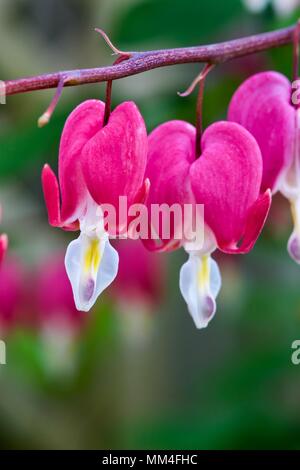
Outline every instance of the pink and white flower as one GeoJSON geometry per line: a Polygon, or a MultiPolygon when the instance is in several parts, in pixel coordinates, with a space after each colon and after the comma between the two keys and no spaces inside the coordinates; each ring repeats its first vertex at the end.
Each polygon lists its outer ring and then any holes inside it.
{"type": "Polygon", "coordinates": [[[45,165],[42,174],[42,183],[50,224],[67,230],[80,230],[80,236],[68,246],[65,261],[67,273],[72,285],[76,308],[87,312],[102,292],[116,277],[118,268],[118,254],[109,241],[109,236],[116,234],[110,232],[122,233],[129,221],[125,219],[125,224],[117,221],[115,227],[110,227],[108,232],[105,222],[105,204],[111,204],[118,210],[120,196],[126,196],[128,205],[143,201],[148,184],[144,180],[147,155],[147,136],[144,121],[134,102],[123,102],[113,111],[107,125],[103,128],[104,103],[97,100],[88,100],[78,106],[67,119],[61,138],[59,156],[59,182],[49,166],[45,165]]]}
{"type": "Polygon", "coordinates": [[[147,204],[161,204],[166,202],[170,205],[174,203],[187,204],[203,204],[205,228],[204,243],[201,249],[186,240],[174,240],[175,226],[169,239],[161,239],[159,246],[151,240],[144,240],[145,247],[154,251],[165,251],[183,246],[188,251],[189,259],[181,268],[180,277],[180,289],[197,328],[205,328],[216,312],[216,298],[221,286],[221,277],[217,264],[210,256],[217,248],[226,253],[247,253],[252,249],[262,229],[271,204],[271,195],[269,189],[260,195],[262,175],[262,159],[259,147],[252,135],[239,124],[228,122],[218,122],[212,125],[204,132],[201,142],[202,153],[197,159],[195,153],[195,143],[196,131],[193,126],[183,121],[171,121],[161,125],[152,132],[149,138],[149,150],[146,176],[152,181],[147,204]]]}
{"type": "Polygon", "coordinates": [[[263,159],[263,168],[262,191],[267,187],[271,188],[273,193],[280,191],[290,202],[294,228],[288,242],[288,250],[291,257],[300,265],[300,108],[292,103],[292,95],[298,91],[293,89],[291,83],[284,75],[271,71],[255,74],[244,82],[238,89],[231,100],[228,117],[232,121],[237,122],[250,131],[257,141],[260,147],[263,159]]]}

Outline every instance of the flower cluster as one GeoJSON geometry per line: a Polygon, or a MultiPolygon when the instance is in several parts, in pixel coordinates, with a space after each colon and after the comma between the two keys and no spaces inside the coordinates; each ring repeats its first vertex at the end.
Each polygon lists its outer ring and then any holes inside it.
{"type": "MultiPolygon", "coordinates": [[[[161,125],[147,138],[145,124],[135,104],[123,103],[114,110],[107,125],[103,127],[104,103],[94,100],[89,100],[77,107],[67,120],[61,139],[59,161],[59,184],[48,164],[43,169],[42,180],[50,224],[68,230],[80,230],[80,237],[71,243],[67,250],[65,261],[67,273],[72,285],[76,307],[80,310],[88,311],[101,293],[116,278],[118,267],[118,253],[108,242],[111,235],[121,236],[129,229],[130,217],[116,222],[115,226],[107,225],[105,218],[105,206],[109,204],[117,208],[121,197],[126,197],[129,205],[146,201],[147,207],[153,204],[182,205],[189,204],[195,207],[199,204],[204,205],[204,242],[200,247],[183,238],[179,240],[175,237],[178,228],[174,222],[167,238],[162,238],[159,243],[151,238],[143,238],[144,245],[152,251],[168,251],[183,247],[187,248],[189,259],[180,272],[180,289],[197,327],[205,327],[216,311],[215,299],[221,286],[221,278],[217,265],[209,256],[217,248],[227,253],[247,253],[253,246],[264,224],[271,202],[270,190],[261,191],[263,167],[260,149],[254,137],[242,125],[231,122],[218,122],[209,127],[202,137],[200,158],[195,152],[196,133],[194,127],[183,121],[172,121],[161,125]]],[[[160,227],[155,227],[160,238],[160,227]]]]}
{"type": "Polygon", "coordinates": [[[196,129],[187,122],[176,120],[160,124],[148,137],[143,119],[135,104],[131,102],[122,103],[113,111],[106,126],[103,122],[105,106],[101,101],[89,100],[81,104],[72,112],[65,125],[61,139],[59,157],[59,182],[48,164],[43,168],[42,181],[50,224],[65,230],[80,230],[79,238],[71,242],[66,252],[65,265],[72,287],[77,310],[88,311],[101,293],[117,276],[119,255],[108,238],[123,237],[141,238],[147,250],[154,252],[166,252],[184,248],[188,254],[188,259],[181,269],[179,279],[180,290],[197,328],[205,328],[216,312],[216,298],[221,286],[221,276],[217,264],[210,256],[216,250],[231,254],[246,254],[252,249],[263,227],[271,205],[271,194],[279,190],[290,200],[294,222],[294,229],[287,246],[293,259],[300,263],[300,156],[299,152],[300,110],[292,101],[292,86],[288,79],[275,71],[252,75],[235,93],[229,106],[228,120],[214,123],[204,131],[198,146],[196,129]],[[183,210],[184,222],[171,215],[167,235],[162,229],[161,219],[148,220],[149,231],[145,234],[137,230],[140,221],[136,211],[128,211],[124,217],[110,219],[106,216],[111,206],[118,211],[121,198],[126,198],[128,207],[143,205],[149,212],[154,205],[160,207],[162,216],[175,206],[182,208],[190,207],[189,217],[183,210]],[[178,237],[180,223],[188,226],[191,234],[196,234],[193,229],[194,219],[201,214],[202,242],[187,236],[186,231],[178,237]]]}
{"type": "Polygon", "coordinates": [[[59,160],[59,186],[55,175],[48,165],[43,168],[42,181],[50,224],[69,230],[80,230],[80,237],[68,246],[65,262],[67,272],[72,285],[76,305],[79,310],[88,311],[101,293],[116,278],[118,267],[118,254],[109,241],[109,235],[121,235],[127,228],[130,220],[118,220],[106,230],[104,218],[105,204],[118,208],[120,195],[126,197],[129,205],[144,201],[147,187],[145,180],[145,173],[147,158],[147,135],[143,118],[134,103],[126,102],[118,106],[113,112],[107,125],[103,127],[105,103],[95,100],[88,100],[77,107],[68,118],[61,138],[59,160]]]}

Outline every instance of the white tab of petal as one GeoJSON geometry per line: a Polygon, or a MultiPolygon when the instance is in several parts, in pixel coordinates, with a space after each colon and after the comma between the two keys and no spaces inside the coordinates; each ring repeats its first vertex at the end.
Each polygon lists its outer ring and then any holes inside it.
{"type": "Polygon", "coordinates": [[[294,226],[293,231],[289,239],[287,247],[289,254],[296,263],[300,264],[300,197],[294,201],[291,201],[291,210],[294,226]]]}
{"type": "Polygon", "coordinates": [[[300,107],[295,114],[295,133],[294,138],[292,143],[292,155],[293,153],[292,161],[289,167],[284,170],[278,182],[278,188],[283,195],[290,201],[295,201],[300,195],[300,107]]]}
{"type": "Polygon", "coordinates": [[[103,233],[101,238],[94,236],[90,236],[82,232],[78,238],[70,243],[67,249],[65,260],[66,270],[72,287],[76,308],[81,311],[89,311],[96,301],[99,296],[113,281],[117,275],[119,258],[117,251],[110,244],[107,234],[103,233]]]}
{"type": "Polygon", "coordinates": [[[205,328],[213,317],[216,311],[216,298],[221,287],[221,275],[217,263],[207,254],[203,255],[198,253],[189,253],[189,259],[182,267],[180,273],[180,290],[187,304],[189,312],[194,320],[195,324],[198,329],[205,328]]]}
{"type": "Polygon", "coordinates": [[[263,11],[266,7],[268,3],[268,0],[243,0],[243,2],[245,6],[250,12],[255,13],[259,13],[263,11]]]}

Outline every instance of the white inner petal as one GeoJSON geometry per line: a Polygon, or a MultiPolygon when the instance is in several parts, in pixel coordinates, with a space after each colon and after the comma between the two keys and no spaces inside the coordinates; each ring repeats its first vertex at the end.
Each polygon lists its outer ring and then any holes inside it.
{"type": "Polygon", "coordinates": [[[300,265],[300,109],[297,109],[295,116],[295,135],[293,145],[293,158],[292,163],[288,169],[283,174],[279,182],[279,188],[281,192],[289,201],[291,206],[291,210],[294,226],[293,231],[289,239],[287,248],[292,259],[300,265]]]}
{"type": "Polygon", "coordinates": [[[278,183],[278,188],[283,195],[284,196],[291,201],[293,201],[300,197],[300,109],[297,109],[295,116],[295,132],[292,151],[293,155],[292,161],[290,166],[284,171],[278,183]]]}
{"type": "Polygon", "coordinates": [[[116,276],[118,271],[118,265],[119,259],[117,251],[110,244],[107,233],[103,230],[103,219],[99,209],[95,204],[91,204],[85,215],[84,219],[80,221],[81,232],[78,238],[70,243],[67,249],[65,260],[66,270],[72,287],[76,308],[81,311],[89,311],[105,288],[109,286],[116,276]]]}
{"type": "Polygon", "coordinates": [[[293,231],[289,239],[287,248],[290,255],[293,260],[299,264],[300,264],[300,197],[295,200],[291,201],[291,209],[294,226],[293,231]]]}
{"type": "Polygon", "coordinates": [[[243,0],[244,5],[245,5],[248,10],[254,13],[259,13],[263,11],[266,7],[269,1],[270,0],[243,0]]]}
{"type": "Polygon", "coordinates": [[[193,319],[197,328],[205,328],[213,317],[216,311],[216,298],[221,287],[221,275],[217,263],[211,258],[209,254],[205,254],[190,252],[188,261],[182,266],[180,273],[180,290],[187,304],[189,312],[193,319]]]}
{"type": "Polygon", "coordinates": [[[286,17],[290,16],[297,7],[299,7],[299,0],[273,0],[273,3],[275,11],[279,16],[286,17]]]}
{"type": "Polygon", "coordinates": [[[209,254],[213,252],[217,248],[217,244],[215,236],[213,232],[203,220],[203,231],[202,244],[200,247],[197,240],[187,242],[184,244],[184,248],[189,254],[191,253],[195,253],[196,255],[203,254],[209,254]]]}

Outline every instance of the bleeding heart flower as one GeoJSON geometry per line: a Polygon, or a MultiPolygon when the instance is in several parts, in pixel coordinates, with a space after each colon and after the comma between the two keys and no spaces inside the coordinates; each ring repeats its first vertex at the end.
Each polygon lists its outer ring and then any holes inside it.
{"type": "Polygon", "coordinates": [[[166,202],[170,204],[177,203],[183,204],[187,203],[204,205],[204,242],[202,248],[192,244],[183,239],[180,243],[175,239],[162,240],[162,246],[157,246],[152,242],[144,241],[145,245],[152,250],[160,250],[173,249],[183,245],[189,253],[189,259],[183,266],[180,273],[180,288],[197,328],[205,327],[215,314],[216,308],[215,300],[221,286],[221,278],[216,262],[209,257],[216,247],[226,253],[246,253],[251,250],[263,227],[271,202],[271,197],[269,189],[260,197],[260,190],[262,175],[262,158],[258,145],[252,135],[238,124],[227,122],[219,122],[212,125],[203,134],[201,144],[202,152],[200,158],[196,159],[195,150],[195,128],[183,121],[170,121],[156,128],[149,137],[149,150],[146,176],[150,178],[151,187],[147,204],[166,202]]]}
{"type": "Polygon", "coordinates": [[[143,201],[149,184],[144,179],[147,155],[147,136],[144,121],[134,102],[124,102],[113,111],[107,125],[103,128],[104,103],[96,100],[88,100],[77,107],[67,119],[61,139],[59,155],[59,182],[49,166],[45,165],[42,174],[42,183],[50,224],[68,230],[80,229],[81,233],[78,239],[70,243],[66,254],[65,263],[68,276],[71,282],[76,306],[78,310],[88,311],[101,293],[115,279],[118,268],[118,254],[109,242],[109,237],[124,230],[130,221],[116,221],[115,227],[106,228],[104,208],[108,204],[112,205],[118,213],[120,196],[126,197],[128,205],[143,201]]]}
{"type": "Polygon", "coordinates": [[[232,98],[229,109],[228,119],[239,123],[249,130],[256,139],[261,149],[263,160],[263,170],[262,191],[267,187],[271,188],[274,194],[278,189],[290,202],[294,224],[294,228],[288,243],[288,250],[291,257],[300,265],[300,150],[299,146],[300,132],[300,109],[292,105],[292,85],[286,77],[276,72],[264,72],[251,77],[242,84],[232,98]]]}

